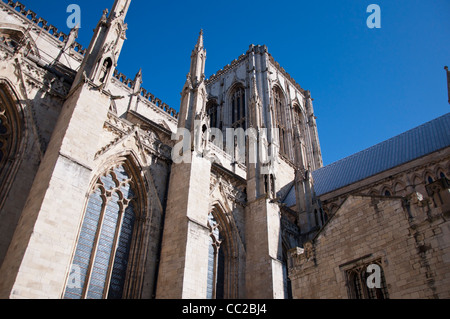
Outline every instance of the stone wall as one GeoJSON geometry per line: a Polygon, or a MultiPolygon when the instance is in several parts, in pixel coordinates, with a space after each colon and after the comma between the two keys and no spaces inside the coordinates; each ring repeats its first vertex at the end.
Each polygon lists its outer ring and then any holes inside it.
{"type": "Polygon", "coordinates": [[[351,293],[347,275],[348,270],[359,265],[379,261],[383,269],[389,298],[450,298],[449,258],[450,254],[450,225],[448,221],[449,211],[443,212],[441,208],[434,206],[430,200],[421,200],[413,193],[409,198],[372,196],[349,196],[312,242],[305,244],[304,249],[291,250],[290,269],[294,298],[349,298],[351,293]]]}

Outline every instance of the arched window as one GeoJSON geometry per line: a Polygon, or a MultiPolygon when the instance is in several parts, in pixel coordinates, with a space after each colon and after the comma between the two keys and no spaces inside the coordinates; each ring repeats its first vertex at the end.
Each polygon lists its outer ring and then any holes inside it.
{"type": "Polygon", "coordinates": [[[432,182],[433,184],[434,180],[431,175],[428,175],[426,179],[427,183],[431,184],[432,182]]]}
{"type": "Polygon", "coordinates": [[[83,220],[72,265],[78,269],[79,273],[78,284],[68,283],[65,290],[64,299],[119,299],[123,297],[123,293],[132,238],[136,214],[138,210],[138,203],[133,179],[127,167],[123,164],[115,167],[99,178],[89,198],[83,220]]]}
{"type": "Polygon", "coordinates": [[[112,66],[112,62],[111,58],[107,57],[103,62],[103,66],[102,64],[100,71],[99,81],[103,83],[106,79],[109,73],[112,66]]]}
{"type": "Polygon", "coordinates": [[[219,123],[218,118],[219,120],[218,113],[218,103],[213,100],[208,102],[206,106],[207,113],[209,117],[210,121],[210,128],[217,128],[222,129],[219,127],[219,123]]]}
{"type": "Polygon", "coordinates": [[[221,244],[223,240],[220,233],[219,229],[219,225],[211,212],[208,217],[208,227],[210,231],[209,241],[208,260],[207,294],[207,299],[224,299],[224,253],[222,248],[221,250],[221,244]]]}
{"type": "Polygon", "coordinates": [[[294,112],[294,129],[298,131],[300,134],[301,136],[304,123],[304,117],[300,108],[298,104],[294,104],[293,106],[294,112]]]}
{"type": "Polygon", "coordinates": [[[243,86],[238,86],[232,91],[231,96],[231,122],[233,128],[241,128],[246,129],[246,101],[245,90],[243,86]]]}
{"type": "Polygon", "coordinates": [[[383,269],[381,266],[381,261],[379,260],[371,263],[367,263],[362,265],[357,266],[347,271],[347,279],[349,291],[349,297],[352,299],[388,299],[389,297],[383,269]],[[374,279],[379,286],[376,285],[372,287],[368,285],[368,281],[370,280],[369,276],[379,276],[379,278],[374,279]],[[375,266],[379,272],[369,272],[369,266],[375,266]]]}
{"type": "Polygon", "coordinates": [[[441,179],[446,178],[446,177],[445,173],[441,170],[439,170],[438,173],[438,178],[441,179]]]}
{"type": "Polygon", "coordinates": [[[276,116],[277,127],[279,131],[280,153],[284,155],[289,157],[288,135],[287,131],[286,108],[284,94],[278,86],[275,86],[273,90],[273,99],[276,116]]]}
{"type": "Polygon", "coordinates": [[[209,299],[234,299],[239,298],[240,285],[242,278],[239,264],[244,252],[240,250],[240,247],[236,241],[238,234],[237,230],[230,221],[230,217],[226,214],[222,205],[217,201],[211,208],[207,221],[209,232],[208,258],[207,279],[206,286],[207,290],[206,297],[209,299]]]}
{"type": "Polygon", "coordinates": [[[17,160],[21,145],[23,145],[22,140],[23,134],[22,132],[24,116],[22,112],[17,107],[17,99],[6,83],[0,80],[0,207],[6,198],[6,197],[10,184],[7,185],[7,181],[11,179],[11,175],[17,171],[19,161],[17,160]]]}

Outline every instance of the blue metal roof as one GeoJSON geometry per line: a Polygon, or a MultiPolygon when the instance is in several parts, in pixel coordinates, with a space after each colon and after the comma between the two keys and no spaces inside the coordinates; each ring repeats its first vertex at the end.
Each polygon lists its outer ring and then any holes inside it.
{"type": "Polygon", "coordinates": [[[444,148],[450,146],[450,112],[440,117],[362,151],[317,170],[312,173],[316,195],[319,196],[356,182],[413,160],[444,148]]]}

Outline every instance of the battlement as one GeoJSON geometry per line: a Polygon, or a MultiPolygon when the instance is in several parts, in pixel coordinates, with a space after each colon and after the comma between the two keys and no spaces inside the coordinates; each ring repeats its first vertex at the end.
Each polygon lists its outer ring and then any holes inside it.
{"type": "MultiPolygon", "coordinates": [[[[26,6],[18,1],[6,0],[2,0],[0,3],[1,4],[24,17],[51,36],[62,43],[66,42],[68,35],[59,30],[54,26],[48,23],[48,21],[38,16],[35,12],[31,10],[26,8],[26,6]]],[[[80,44],[75,41],[72,45],[72,49],[76,52],[83,56],[87,50],[80,44]]]]}
{"type": "Polygon", "coordinates": [[[280,64],[276,61],[270,53],[268,53],[269,57],[269,60],[274,66],[282,75],[286,77],[286,79],[292,83],[300,92],[304,93],[307,91],[301,87],[291,76],[280,64]]]}
{"type": "Polygon", "coordinates": [[[239,64],[246,59],[247,55],[246,53],[239,56],[239,58],[234,60],[230,63],[225,66],[214,74],[209,77],[205,82],[206,85],[208,85],[214,82],[219,79],[222,75],[226,73],[230,70],[237,66],[239,64]]]}
{"type": "Polygon", "coordinates": [[[216,81],[223,75],[240,64],[240,63],[246,59],[251,52],[258,54],[263,54],[267,53],[270,63],[289,81],[301,92],[304,93],[307,91],[301,87],[292,77],[273,57],[268,51],[267,45],[255,45],[251,44],[247,52],[241,55],[236,59],[235,59],[230,63],[226,65],[221,69],[214,74],[209,77],[206,81],[206,85],[212,84],[216,81]]]}
{"type": "MultiPolygon", "coordinates": [[[[178,119],[178,112],[174,109],[155,96],[144,88],[140,88],[139,94],[143,99],[145,101],[150,102],[174,119],[178,119]]],[[[113,77],[119,81],[123,85],[130,89],[135,88],[135,80],[132,80],[122,73],[115,69],[113,75],[113,77]]]]}

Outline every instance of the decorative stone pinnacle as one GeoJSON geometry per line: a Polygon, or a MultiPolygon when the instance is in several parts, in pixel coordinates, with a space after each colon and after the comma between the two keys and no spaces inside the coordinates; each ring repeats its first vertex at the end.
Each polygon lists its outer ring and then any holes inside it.
{"type": "Polygon", "coordinates": [[[199,35],[199,37],[197,43],[197,48],[199,49],[203,48],[203,29],[201,29],[199,35]]]}

